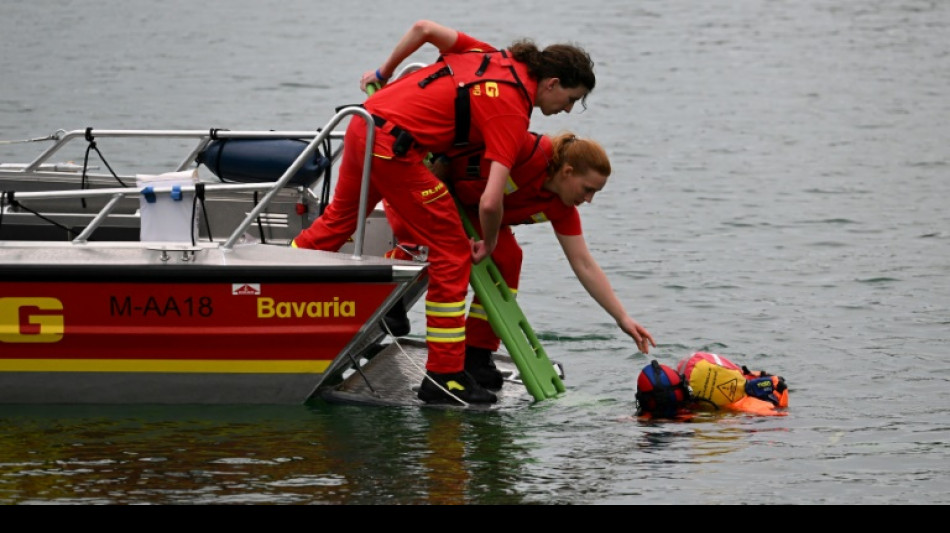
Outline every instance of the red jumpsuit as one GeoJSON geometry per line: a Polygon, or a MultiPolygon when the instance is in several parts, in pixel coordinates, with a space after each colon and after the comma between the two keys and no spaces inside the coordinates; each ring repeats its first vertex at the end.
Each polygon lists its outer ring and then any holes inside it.
{"type": "MultiPolygon", "coordinates": [[[[551,138],[527,132],[505,187],[504,214],[497,245],[491,257],[512,293],[517,293],[522,265],[523,253],[511,229],[511,225],[551,222],[554,230],[561,235],[582,235],[580,214],[575,206],[564,204],[557,195],[541,188],[548,177],[547,167],[552,155],[551,138]]],[[[479,153],[471,154],[472,151],[458,150],[445,155],[450,158],[450,170],[447,179],[476,229],[481,232],[477,213],[480,196],[487,184],[490,162],[479,153]]],[[[497,351],[501,342],[490,325],[484,308],[476,296],[472,302],[466,322],[467,345],[497,351]]],[[[399,242],[417,244],[404,221],[384,203],[388,218],[399,242]]],[[[404,259],[410,258],[395,253],[391,256],[404,259]]]]}
{"type": "MultiPolygon", "coordinates": [[[[389,84],[369,97],[364,104],[365,110],[387,122],[377,129],[373,149],[368,209],[372,209],[382,199],[406,222],[404,229],[408,241],[429,247],[429,283],[425,303],[428,356],[426,369],[436,373],[460,373],[464,369],[465,305],[471,267],[471,249],[453,199],[443,183],[428,170],[422,160],[429,152],[444,153],[450,149],[455,138],[455,110],[456,82],[453,75],[436,77],[423,87],[419,83],[445,67],[440,60],[389,84]],[[415,143],[406,155],[398,156],[393,153],[393,125],[411,133],[415,143]]],[[[529,124],[538,82],[530,78],[525,65],[511,60],[524,89],[502,83],[484,82],[470,88],[471,122],[469,141],[474,145],[485,145],[485,155],[511,168],[529,124]]],[[[353,117],[344,136],[345,148],[333,197],[326,211],[293,241],[297,247],[336,251],[351,237],[356,229],[359,192],[366,137],[366,124],[361,117],[353,117]]],[[[447,62],[451,59],[455,75],[476,71],[483,58],[483,53],[461,53],[476,50],[495,53],[495,48],[460,32],[454,47],[441,51],[447,62]]]]}

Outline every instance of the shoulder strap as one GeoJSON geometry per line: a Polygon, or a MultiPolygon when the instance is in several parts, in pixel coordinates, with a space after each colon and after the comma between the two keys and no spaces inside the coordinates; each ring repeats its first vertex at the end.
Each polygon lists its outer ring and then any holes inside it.
{"type": "Polygon", "coordinates": [[[502,57],[506,59],[505,63],[509,69],[518,87],[522,92],[528,104],[528,115],[530,119],[533,109],[532,100],[531,96],[523,82],[521,80],[513,64],[509,59],[506,51],[502,49],[501,53],[502,57]]]}
{"type": "Polygon", "coordinates": [[[539,149],[541,140],[544,135],[533,132],[529,132],[530,134],[535,136],[535,140],[531,151],[528,155],[526,159],[530,159],[534,154],[539,149]]]}
{"type": "Polygon", "coordinates": [[[471,112],[470,91],[469,86],[462,85],[458,87],[454,104],[456,129],[453,142],[453,146],[459,147],[469,144],[469,138],[471,119],[471,112]]]}
{"type": "MultiPolygon", "coordinates": [[[[446,65],[431,74],[418,82],[419,88],[424,88],[435,80],[445,76],[452,74],[452,70],[450,66],[446,64],[446,65]]],[[[442,60],[441,56],[439,60],[442,60]]]]}

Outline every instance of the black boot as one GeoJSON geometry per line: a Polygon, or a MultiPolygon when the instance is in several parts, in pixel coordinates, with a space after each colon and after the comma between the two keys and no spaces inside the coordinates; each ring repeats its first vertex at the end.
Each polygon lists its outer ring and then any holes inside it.
{"type": "Polygon", "coordinates": [[[503,376],[494,363],[491,356],[491,350],[472,346],[466,346],[465,364],[465,369],[475,380],[478,384],[487,389],[496,391],[502,388],[504,380],[503,376]]]}
{"type": "Polygon", "coordinates": [[[488,404],[497,402],[497,396],[479,385],[466,371],[456,373],[440,374],[427,371],[417,394],[418,398],[427,403],[449,404],[458,402],[443,390],[443,388],[466,403],[473,404],[488,404]]]}
{"type": "Polygon", "coordinates": [[[401,337],[409,334],[411,330],[411,325],[403,302],[400,300],[393,305],[386,314],[383,319],[385,326],[381,324],[383,331],[387,333],[391,333],[393,337],[401,337]]]}

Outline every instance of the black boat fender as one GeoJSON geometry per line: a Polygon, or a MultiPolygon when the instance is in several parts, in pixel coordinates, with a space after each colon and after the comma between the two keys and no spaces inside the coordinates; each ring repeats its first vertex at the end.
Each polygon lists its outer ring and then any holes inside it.
{"type": "MultiPolygon", "coordinates": [[[[310,142],[300,139],[215,139],[196,158],[197,164],[203,164],[223,182],[257,183],[277,181],[306,148],[310,142]]],[[[310,187],[330,165],[331,160],[316,150],[312,157],[296,172],[287,185],[310,187]]]]}

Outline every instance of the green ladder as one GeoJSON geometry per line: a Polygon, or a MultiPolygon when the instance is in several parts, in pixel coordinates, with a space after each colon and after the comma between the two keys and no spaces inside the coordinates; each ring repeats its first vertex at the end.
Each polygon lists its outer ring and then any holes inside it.
{"type": "MultiPolygon", "coordinates": [[[[491,257],[487,257],[478,264],[473,264],[470,277],[470,283],[485,309],[491,326],[505,345],[520,374],[520,378],[530,394],[538,401],[554,397],[566,390],[558,372],[548,358],[544,349],[511,291],[491,257]]],[[[479,240],[481,239],[461,205],[456,202],[465,229],[469,236],[479,240]]]]}

